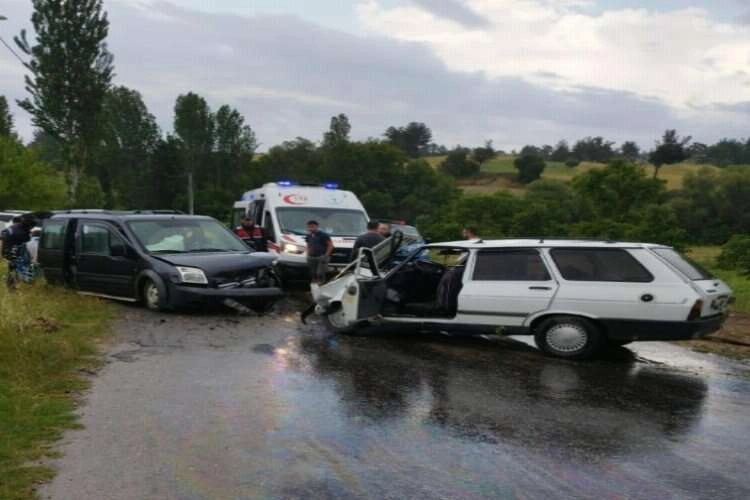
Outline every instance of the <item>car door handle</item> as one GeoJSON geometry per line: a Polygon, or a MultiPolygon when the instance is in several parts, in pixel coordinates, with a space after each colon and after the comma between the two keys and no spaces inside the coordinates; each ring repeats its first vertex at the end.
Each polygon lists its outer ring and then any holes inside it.
{"type": "Polygon", "coordinates": [[[529,289],[532,290],[552,290],[552,288],[547,286],[530,286],[529,289]]]}

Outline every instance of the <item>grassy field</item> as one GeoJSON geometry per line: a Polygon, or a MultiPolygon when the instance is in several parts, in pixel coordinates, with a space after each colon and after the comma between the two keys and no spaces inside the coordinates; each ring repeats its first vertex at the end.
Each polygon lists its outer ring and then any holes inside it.
{"type": "MultiPolygon", "coordinates": [[[[501,155],[483,165],[481,175],[475,179],[459,181],[459,185],[466,191],[486,194],[501,190],[508,190],[517,194],[523,194],[524,186],[516,182],[515,178],[518,171],[514,168],[513,162],[516,157],[512,155],[501,155]]],[[[548,162],[541,178],[571,181],[575,176],[592,169],[604,167],[602,163],[583,162],[577,167],[567,167],[563,162],[548,162]]],[[[667,182],[668,189],[676,190],[681,188],[683,180],[688,173],[698,171],[703,168],[718,169],[714,166],[689,163],[663,166],[659,173],[659,177],[667,182]]],[[[436,167],[446,158],[441,156],[426,158],[432,166],[436,167]]],[[[653,175],[653,166],[644,163],[643,167],[649,175],[653,175]]]]}
{"type": "Polygon", "coordinates": [[[0,499],[26,499],[35,497],[33,486],[52,477],[53,472],[38,461],[53,455],[52,444],[61,437],[64,430],[76,427],[75,398],[87,385],[82,370],[95,368],[97,364],[97,344],[107,333],[112,310],[106,303],[95,299],[85,298],[64,290],[43,285],[25,286],[13,293],[8,293],[4,286],[0,287],[0,499]]]}

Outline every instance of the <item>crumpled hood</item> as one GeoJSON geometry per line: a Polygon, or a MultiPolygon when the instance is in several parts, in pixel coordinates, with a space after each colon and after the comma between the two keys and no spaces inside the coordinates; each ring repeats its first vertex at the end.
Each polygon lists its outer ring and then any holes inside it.
{"type": "Polygon", "coordinates": [[[158,255],[154,257],[175,266],[196,267],[202,269],[208,276],[254,269],[271,266],[278,256],[269,253],[261,252],[243,252],[239,253],[229,252],[213,252],[211,253],[179,254],[158,255]]]}

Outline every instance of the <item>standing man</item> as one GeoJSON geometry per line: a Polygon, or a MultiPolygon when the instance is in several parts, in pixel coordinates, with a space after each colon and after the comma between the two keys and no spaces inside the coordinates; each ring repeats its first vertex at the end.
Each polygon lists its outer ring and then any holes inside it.
{"type": "Polygon", "coordinates": [[[359,248],[372,248],[386,239],[378,232],[379,224],[377,221],[369,221],[367,224],[367,232],[358,237],[353,247],[350,261],[356,260],[359,254],[359,248]]]}
{"type": "Polygon", "coordinates": [[[326,275],[328,268],[328,264],[334,248],[331,238],[328,234],[320,230],[318,222],[314,220],[307,221],[307,228],[308,234],[306,238],[307,244],[307,261],[312,284],[320,284],[325,282],[326,275]]]}
{"type": "Polygon", "coordinates": [[[389,238],[391,235],[391,224],[387,222],[380,222],[377,230],[380,235],[385,239],[389,238]]]}
{"type": "Polygon", "coordinates": [[[253,249],[259,252],[267,252],[267,240],[262,228],[256,225],[252,217],[246,216],[241,220],[241,225],[235,228],[235,234],[253,249]]]}

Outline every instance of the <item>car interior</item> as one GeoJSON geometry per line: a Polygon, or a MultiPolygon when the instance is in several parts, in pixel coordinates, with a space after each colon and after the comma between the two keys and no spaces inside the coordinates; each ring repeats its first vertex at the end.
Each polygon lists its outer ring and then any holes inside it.
{"type": "Polygon", "coordinates": [[[469,251],[459,248],[426,248],[401,264],[386,276],[387,289],[383,309],[383,314],[390,316],[434,317],[449,318],[456,315],[459,294],[462,286],[462,280],[469,251]]]}

